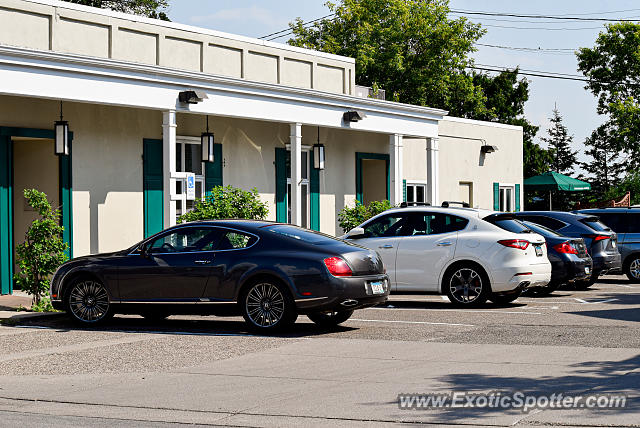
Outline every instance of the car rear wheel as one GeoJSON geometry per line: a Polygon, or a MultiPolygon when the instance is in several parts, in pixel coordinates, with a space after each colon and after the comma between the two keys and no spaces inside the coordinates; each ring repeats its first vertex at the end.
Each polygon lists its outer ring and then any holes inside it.
{"type": "Polygon", "coordinates": [[[261,280],[250,285],[242,295],[241,304],[242,313],[245,320],[252,329],[263,332],[276,331],[288,326],[294,323],[297,317],[294,304],[288,292],[283,286],[276,282],[271,280],[261,280]]]}
{"type": "Polygon", "coordinates": [[[346,311],[335,311],[331,312],[321,313],[308,314],[307,317],[316,324],[321,327],[334,327],[348,320],[352,315],[354,311],[352,310],[348,310],[346,311]]]}
{"type": "Polygon", "coordinates": [[[626,263],[625,273],[630,281],[636,283],[640,283],[640,255],[633,255],[630,261],[626,263]]]}
{"type": "Polygon", "coordinates": [[[485,273],[473,264],[462,264],[456,266],[448,271],[444,278],[444,285],[445,291],[449,299],[454,305],[462,307],[468,307],[477,306],[485,303],[490,293],[490,286],[489,281],[485,273]]]}
{"type": "Polygon", "coordinates": [[[66,304],[69,312],[74,320],[86,324],[98,324],[103,322],[110,318],[113,314],[112,308],[109,301],[108,293],[103,284],[96,280],[90,279],[80,279],[73,283],[66,295],[66,304]]]}
{"type": "Polygon", "coordinates": [[[500,293],[496,293],[492,294],[489,298],[493,303],[501,305],[511,303],[517,299],[522,293],[522,289],[518,289],[508,292],[500,293]]]}

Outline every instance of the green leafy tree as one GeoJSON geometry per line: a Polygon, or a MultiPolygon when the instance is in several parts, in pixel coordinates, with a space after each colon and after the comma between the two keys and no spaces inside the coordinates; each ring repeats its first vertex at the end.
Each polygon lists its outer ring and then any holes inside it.
{"type": "Polygon", "coordinates": [[[348,232],[370,218],[375,216],[389,209],[393,208],[393,205],[387,200],[380,201],[371,201],[368,205],[364,205],[357,201],[354,207],[344,207],[338,215],[339,226],[341,227],[344,233],[348,232]]]}
{"type": "Polygon", "coordinates": [[[631,22],[623,22],[606,25],[606,31],[600,32],[593,48],[582,48],[577,51],[578,69],[588,78],[587,87],[598,99],[597,110],[599,114],[606,115],[611,129],[609,134],[621,150],[628,154],[626,165],[627,172],[636,171],[640,166],[640,83],[640,24],[631,22]]]}
{"type": "Polygon", "coordinates": [[[268,214],[267,203],[261,200],[256,188],[251,191],[247,191],[229,186],[215,186],[209,195],[197,201],[193,210],[182,215],[178,220],[178,223],[201,220],[226,219],[249,219],[264,220],[268,214]]]}
{"type": "Polygon", "coordinates": [[[618,184],[625,169],[625,163],[621,156],[618,141],[612,133],[614,131],[610,123],[605,123],[597,128],[585,141],[585,154],[592,159],[588,162],[580,162],[582,168],[588,175],[589,180],[592,184],[592,190],[597,196],[609,191],[609,188],[618,184]]]}
{"type": "Polygon", "coordinates": [[[640,205],[640,172],[635,172],[629,174],[617,184],[611,187],[599,200],[619,200],[626,195],[627,191],[631,193],[631,205],[640,205]]]}
{"type": "Polygon", "coordinates": [[[450,11],[448,0],[342,0],[340,4],[326,3],[334,16],[330,19],[323,19],[309,27],[304,27],[301,18],[290,24],[294,37],[288,44],[356,58],[356,84],[385,89],[390,99],[405,103],[448,109],[454,115],[463,115],[470,111],[484,112],[484,96],[480,88],[476,87],[471,76],[464,71],[472,62],[468,55],[475,50],[474,44],[485,32],[480,25],[472,23],[465,18],[450,19],[448,15],[450,11]]]}
{"type": "Polygon", "coordinates": [[[548,136],[540,139],[549,145],[549,150],[553,158],[551,164],[551,168],[555,171],[562,174],[569,174],[573,173],[577,162],[576,157],[577,151],[571,150],[570,144],[573,140],[573,136],[569,134],[558,109],[554,107],[553,115],[550,119],[553,125],[547,130],[548,136]]]}
{"type": "Polygon", "coordinates": [[[168,0],[63,0],[69,2],[93,7],[109,9],[119,12],[129,13],[156,19],[168,21],[170,20],[166,13],[168,6],[168,0]]]}
{"type": "Polygon", "coordinates": [[[33,295],[33,303],[38,306],[42,298],[47,292],[49,288],[49,278],[66,259],[65,251],[69,248],[63,240],[63,228],[60,224],[60,211],[52,208],[45,194],[34,189],[24,189],[24,196],[31,207],[38,213],[39,217],[33,221],[25,234],[25,241],[17,246],[16,255],[20,272],[13,277],[17,285],[24,291],[33,295]]]}

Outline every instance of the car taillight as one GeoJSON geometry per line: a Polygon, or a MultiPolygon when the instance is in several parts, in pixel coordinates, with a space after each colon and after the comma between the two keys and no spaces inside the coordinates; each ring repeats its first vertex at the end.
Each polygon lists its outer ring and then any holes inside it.
{"type": "Polygon", "coordinates": [[[523,250],[524,250],[529,246],[530,242],[526,240],[516,239],[513,239],[509,240],[502,240],[498,241],[498,243],[504,246],[518,249],[523,250]]]}
{"type": "Polygon", "coordinates": [[[559,253],[570,254],[578,254],[578,250],[572,245],[568,242],[565,242],[558,244],[553,247],[555,251],[559,253]]]}
{"type": "Polygon", "coordinates": [[[324,259],[324,262],[329,272],[334,276],[339,277],[352,276],[352,271],[346,262],[342,258],[338,257],[332,257],[324,259]]]}
{"type": "Polygon", "coordinates": [[[586,238],[589,238],[595,241],[599,241],[603,240],[608,239],[611,237],[607,235],[593,234],[588,234],[590,235],[585,235],[586,238]]]}

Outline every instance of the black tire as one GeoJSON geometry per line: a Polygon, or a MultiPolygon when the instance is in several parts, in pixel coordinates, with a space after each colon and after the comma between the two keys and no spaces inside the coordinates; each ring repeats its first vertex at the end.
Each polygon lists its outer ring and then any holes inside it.
{"type": "Polygon", "coordinates": [[[113,316],[113,308],[110,302],[109,294],[105,286],[98,280],[91,278],[77,278],[71,285],[65,293],[65,305],[68,313],[74,321],[86,325],[96,325],[104,323],[113,316]]]}
{"type": "Polygon", "coordinates": [[[593,272],[591,277],[589,279],[576,281],[574,283],[574,288],[577,290],[586,290],[594,284],[597,280],[600,273],[601,272],[593,272]]]}
{"type": "Polygon", "coordinates": [[[262,279],[253,282],[243,290],[238,303],[239,303],[242,314],[250,329],[263,333],[267,333],[278,331],[290,326],[294,323],[297,318],[297,314],[293,300],[288,290],[277,281],[270,279],[262,279]]]}
{"type": "Polygon", "coordinates": [[[484,304],[487,300],[491,293],[491,288],[488,276],[478,265],[471,263],[461,263],[455,265],[448,269],[443,279],[443,289],[453,305],[460,307],[474,307],[484,304]]]}
{"type": "Polygon", "coordinates": [[[318,313],[308,314],[307,317],[316,324],[321,327],[328,328],[334,327],[348,320],[352,315],[354,311],[352,310],[348,310],[344,311],[338,311],[323,313],[318,313]]]}
{"type": "Polygon", "coordinates": [[[493,293],[489,298],[490,301],[496,304],[501,305],[512,303],[514,301],[522,294],[522,289],[518,289],[509,292],[499,293],[493,293]]]}
{"type": "Polygon", "coordinates": [[[629,258],[625,263],[624,272],[628,278],[632,283],[640,283],[640,254],[636,254],[629,257],[629,258]]]}

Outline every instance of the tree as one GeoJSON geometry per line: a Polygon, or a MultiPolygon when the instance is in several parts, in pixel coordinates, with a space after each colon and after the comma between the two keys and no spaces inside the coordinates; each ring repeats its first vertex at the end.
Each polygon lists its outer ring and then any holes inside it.
{"type": "Polygon", "coordinates": [[[168,0],[64,0],[69,2],[93,7],[109,9],[114,11],[134,14],[162,20],[169,21],[166,11],[168,7],[168,0]]]}
{"type": "Polygon", "coordinates": [[[200,220],[223,219],[249,219],[264,220],[268,214],[267,204],[261,200],[256,188],[251,191],[245,191],[241,189],[230,186],[217,186],[212,189],[210,194],[197,202],[193,210],[182,215],[178,220],[179,223],[200,220]]]}
{"type": "Polygon", "coordinates": [[[585,144],[589,149],[585,150],[585,154],[591,158],[591,162],[581,162],[580,164],[583,170],[589,174],[590,181],[592,184],[592,191],[599,195],[609,191],[612,187],[618,184],[626,166],[620,158],[620,149],[618,145],[618,140],[612,135],[614,131],[613,127],[611,123],[605,123],[592,132],[591,136],[586,139],[585,144]]]}
{"type": "Polygon", "coordinates": [[[576,157],[577,151],[571,150],[570,144],[573,140],[573,136],[568,134],[568,130],[563,123],[563,119],[557,107],[554,106],[553,115],[550,119],[552,123],[552,127],[547,130],[549,137],[544,137],[540,139],[548,144],[550,153],[552,157],[551,168],[558,173],[567,174],[573,173],[576,162],[576,157]]]}
{"type": "Polygon", "coordinates": [[[637,170],[640,165],[640,57],[640,24],[627,22],[606,25],[606,31],[599,33],[594,48],[582,48],[577,51],[578,67],[588,80],[587,86],[598,99],[597,113],[608,116],[610,130],[609,137],[616,140],[615,144],[623,151],[629,155],[626,165],[627,173],[637,170]]]}
{"type": "Polygon", "coordinates": [[[465,69],[473,63],[468,54],[475,51],[474,44],[485,32],[480,25],[472,23],[465,18],[449,19],[449,10],[448,0],[342,0],[340,4],[326,3],[334,16],[330,19],[323,19],[306,28],[300,18],[290,25],[294,35],[288,44],[356,58],[356,84],[385,89],[392,100],[412,104],[448,109],[452,115],[466,116],[468,112],[484,113],[485,96],[465,69]]]}
{"type": "Polygon", "coordinates": [[[62,240],[63,228],[60,224],[60,211],[52,208],[45,194],[34,189],[24,189],[24,196],[29,204],[38,214],[40,218],[34,220],[25,234],[25,241],[16,247],[16,254],[20,272],[13,278],[23,291],[33,295],[33,304],[38,305],[42,297],[49,289],[49,278],[66,259],[65,252],[69,246],[62,240]]]}

